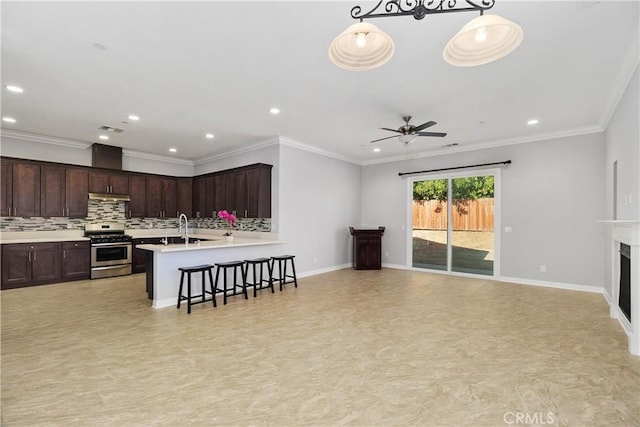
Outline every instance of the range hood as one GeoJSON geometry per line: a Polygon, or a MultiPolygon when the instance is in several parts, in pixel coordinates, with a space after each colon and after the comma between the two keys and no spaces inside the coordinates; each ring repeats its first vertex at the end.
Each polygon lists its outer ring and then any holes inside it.
{"type": "Polygon", "coordinates": [[[124,194],[102,193],[89,193],[88,197],[90,201],[91,200],[96,200],[116,202],[128,202],[131,200],[129,195],[124,194]]]}

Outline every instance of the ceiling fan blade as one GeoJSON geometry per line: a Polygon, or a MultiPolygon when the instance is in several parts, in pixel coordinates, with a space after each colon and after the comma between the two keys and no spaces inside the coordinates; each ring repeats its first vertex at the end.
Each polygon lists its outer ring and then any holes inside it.
{"type": "Polygon", "coordinates": [[[391,137],[387,137],[370,141],[370,143],[373,143],[389,139],[394,138],[398,138],[398,136],[389,136],[391,137]]]}
{"type": "Polygon", "coordinates": [[[402,133],[396,129],[386,128],[380,128],[380,129],[389,131],[398,133],[402,133]]]}
{"type": "Polygon", "coordinates": [[[416,135],[422,136],[441,137],[445,137],[447,134],[448,133],[430,132],[417,132],[416,135]]]}
{"type": "Polygon", "coordinates": [[[433,121],[429,121],[427,122],[415,127],[414,130],[415,131],[417,132],[427,128],[433,126],[437,124],[437,122],[433,121]]]}

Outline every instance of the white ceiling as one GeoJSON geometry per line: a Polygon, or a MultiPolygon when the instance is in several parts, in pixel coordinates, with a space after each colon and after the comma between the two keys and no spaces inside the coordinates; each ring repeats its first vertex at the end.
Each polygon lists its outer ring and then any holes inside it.
{"type": "Polygon", "coordinates": [[[478,13],[459,13],[427,16],[422,22],[409,17],[369,20],[395,39],[395,56],[381,68],[365,72],[346,72],[330,62],[327,52],[331,40],[351,23],[350,10],[355,4],[372,7],[376,2],[330,2],[291,1],[143,2],[2,2],[2,85],[14,84],[25,88],[21,95],[2,90],[2,115],[17,118],[16,124],[1,123],[3,130],[25,132],[91,143],[98,142],[99,126],[107,125],[126,129],[105,143],[128,149],[195,161],[281,137],[361,163],[400,156],[441,152],[595,131],[603,128],[636,63],[640,5],[637,1],[539,2],[497,0],[491,12],[521,24],[525,34],[523,43],[514,53],[496,62],[473,68],[456,68],[444,62],[441,54],[449,38],[478,13]],[[383,150],[376,154],[368,141],[392,135],[379,127],[399,128],[403,114],[411,114],[415,125],[432,119],[439,123],[428,131],[449,133],[445,138],[420,137],[406,149],[396,138],[375,145],[383,150]],[[122,123],[132,113],[141,116],[140,122],[122,123]],[[282,109],[278,117],[268,113],[272,105],[282,109]],[[541,120],[537,127],[525,124],[531,117],[541,120]],[[459,147],[445,150],[441,145],[459,143],[459,147]],[[216,135],[212,141],[203,136],[209,131],[216,135]]]}

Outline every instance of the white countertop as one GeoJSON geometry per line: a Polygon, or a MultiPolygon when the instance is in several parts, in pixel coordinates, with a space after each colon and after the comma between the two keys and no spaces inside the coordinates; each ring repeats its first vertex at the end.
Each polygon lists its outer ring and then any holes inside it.
{"type": "MultiPolygon", "coordinates": [[[[43,231],[4,231],[0,232],[0,244],[55,242],[90,240],[84,236],[84,230],[74,229],[67,230],[43,231]]],[[[176,227],[175,229],[128,229],[124,232],[134,238],[156,237],[161,238],[166,236],[171,237],[177,237],[181,235],[176,227]]],[[[260,232],[238,231],[233,230],[234,239],[238,239],[238,244],[242,241],[268,241],[272,243],[278,240],[278,233],[268,232],[260,232]]],[[[194,229],[189,231],[189,237],[205,239],[220,239],[224,241],[224,235],[225,230],[215,229],[194,229]]]]}
{"type": "Polygon", "coordinates": [[[89,239],[84,236],[84,230],[69,230],[43,231],[13,232],[0,232],[0,244],[30,243],[51,242],[80,241],[89,239]]]}
{"type": "Polygon", "coordinates": [[[217,249],[225,249],[250,246],[281,244],[285,243],[285,241],[265,239],[246,238],[234,236],[233,242],[227,242],[224,236],[215,236],[204,234],[194,234],[189,236],[193,238],[214,239],[216,240],[207,240],[196,243],[162,244],[145,244],[136,246],[136,248],[160,253],[175,252],[195,251],[217,249]]]}

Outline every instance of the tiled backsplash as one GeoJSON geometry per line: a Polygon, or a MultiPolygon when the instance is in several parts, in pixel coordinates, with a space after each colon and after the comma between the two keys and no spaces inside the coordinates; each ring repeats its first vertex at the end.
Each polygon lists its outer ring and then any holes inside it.
{"type": "MultiPolygon", "coordinates": [[[[125,218],[125,202],[110,202],[94,200],[88,200],[88,215],[86,219],[73,219],[65,217],[54,217],[50,218],[34,217],[25,218],[21,217],[0,217],[0,231],[48,231],[68,229],[84,229],[85,224],[90,223],[113,222],[125,222],[127,229],[178,228],[178,218],[125,218]]],[[[267,218],[239,218],[233,230],[267,232],[271,231],[271,220],[267,218]]],[[[193,218],[188,220],[191,228],[226,229],[228,224],[225,220],[209,218],[193,218]]]]}

